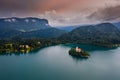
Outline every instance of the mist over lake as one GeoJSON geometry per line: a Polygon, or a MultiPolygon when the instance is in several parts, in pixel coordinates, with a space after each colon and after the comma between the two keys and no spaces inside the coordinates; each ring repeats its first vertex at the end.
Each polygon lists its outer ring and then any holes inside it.
{"type": "Polygon", "coordinates": [[[120,58],[120,47],[111,49],[102,47],[101,47],[86,45],[73,45],[75,44],[63,45],[62,44],[60,45],[52,46],[43,48],[39,50],[26,54],[14,55],[15,54],[9,55],[0,55],[0,80],[119,80],[120,78],[120,62],[119,64],[120,58]],[[69,49],[76,46],[78,46],[85,50],[89,52],[90,56],[90,58],[86,59],[82,59],[73,57],[68,54],[69,49]]]}

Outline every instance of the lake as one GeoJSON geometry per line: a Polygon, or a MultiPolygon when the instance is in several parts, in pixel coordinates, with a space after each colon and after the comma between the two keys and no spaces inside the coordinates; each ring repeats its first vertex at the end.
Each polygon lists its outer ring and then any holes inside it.
{"type": "Polygon", "coordinates": [[[93,46],[87,45],[75,45],[71,44],[63,45],[62,44],[60,45],[52,46],[40,49],[30,53],[17,55],[11,54],[13,55],[0,55],[0,80],[120,80],[120,48],[116,48],[110,49],[102,47],[93,46]],[[78,46],[87,51],[88,51],[91,56],[87,59],[82,59],[73,57],[68,54],[69,49],[76,46],[78,46]]]}

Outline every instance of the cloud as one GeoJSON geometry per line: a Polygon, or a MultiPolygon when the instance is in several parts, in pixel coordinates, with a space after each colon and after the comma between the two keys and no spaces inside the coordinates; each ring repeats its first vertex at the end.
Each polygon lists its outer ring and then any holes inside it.
{"type": "Polygon", "coordinates": [[[14,17],[12,16],[21,17],[29,17],[29,16],[33,17],[37,17],[44,18],[48,19],[51,25],[55,26],[72,25],[87,24],[94,23],[110,19],[112,20],[113,19],[119,17],[120,9],[120,7],[115,5],[120,5],[120,0],[0,0],[0,17],[14,17]],[[108,7],[109,6],[113,6],[110,8],[106,8],[106,3],[108,7]]]}
{"type": "Polygon", "coordinates": [[[120,18],[120,5],[116,5],[118,6],[111,6],[101,9],[99,9],[88,16],[88,19],[91,19],[103,21],[114,21],[120,18]]]}
{"type": "Polygon", "coordinates": [[[97,23],[100,21],[94,21],[87,18],[88,14],[86,13],[87,14],[81,13],[72,13],[72,12],[68,14],[59,14],[54,10],[52,11],[46,11],[45,14],[39,14],[39,18],[45,18],[49,20],[49,24],[53,26],[66,26],[75,25],[79,25],[92,24],[97,22],[97,23]]]}

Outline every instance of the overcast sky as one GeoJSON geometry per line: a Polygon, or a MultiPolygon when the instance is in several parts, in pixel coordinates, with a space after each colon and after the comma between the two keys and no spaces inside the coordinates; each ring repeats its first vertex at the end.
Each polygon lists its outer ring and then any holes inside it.
{"type": "Polygon", "coordinates": [[[75,25],[79,25],[90,24],[103,22],[112,21],[119,21],[120,19],[120,0],[0,0],[0,17],[32,17],[45,18],[49,20],[50,25],[55,26],[60,26],[75,25]]]}

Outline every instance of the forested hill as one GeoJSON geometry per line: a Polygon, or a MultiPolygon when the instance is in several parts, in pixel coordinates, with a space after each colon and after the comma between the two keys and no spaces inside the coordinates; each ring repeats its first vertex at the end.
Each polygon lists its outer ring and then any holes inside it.
{"type": "Polygon", "coordinates": [[[24,38],[54,38],[58,37],[63,34],[67,32],[66,31],[57,29],[50,26],[48,20],[44,19],[35,18],[31,17],[25,18],[20,18],[15,17],[11,18],[1,18],[0,21],[0,39],[7,38],[19,37],[24,38]]]}
{"type": "Polygon", "coordinates": [[[112,24],[110,23],[101,23],[103,24],[93,25],[85,26],[81,27],[83,26],[77,28],[70,32],[63,35],[58,39],[60,39],[65,42],[75,43],[79,43],[92,44],[100,45],[115,44],[120,44],[120,32],[118,28],[112,24]]]}

